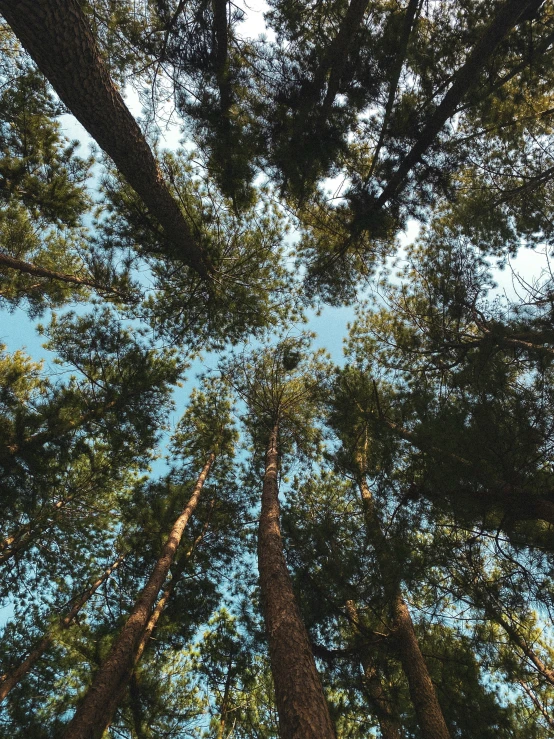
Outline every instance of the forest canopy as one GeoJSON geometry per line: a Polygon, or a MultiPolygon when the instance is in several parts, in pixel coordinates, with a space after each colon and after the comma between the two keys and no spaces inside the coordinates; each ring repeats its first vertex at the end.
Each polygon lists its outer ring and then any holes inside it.
{"type": "Polygon", "coordinates": [[[0,737],[42,739],[186,739],[547,739],[554,735],[554,304],[554,5],[553,0],[285,0],[237,4],[223,0],[0,0],[0,328],[21,325],[21,344],[0,344],[0,737]],[[342,356],[324,350],[328,336],[311,331],[316,314],[330,327],[339,307],[350,315],[342,356]],[[527,257],[542,264],[539,274],[513,271],[500,290],[501,270],[527,257]],[[22,347],[30,335],[40,335],[50,363],[22,347]],[[76,120],[90,138],[71,139],[76,120]]]}

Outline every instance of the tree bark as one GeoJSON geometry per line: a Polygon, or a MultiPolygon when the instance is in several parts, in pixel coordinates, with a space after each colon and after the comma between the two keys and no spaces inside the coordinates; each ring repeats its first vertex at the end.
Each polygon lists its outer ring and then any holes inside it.
{"type": "MultiPolygon", "coordinates": [[[[0,678],[0,701],[2,701],[8,694],[28,672],[50,646],[55,639],[55,633],[51,630],[41,639],[23,662],[14,669],[0,678]]],[[[120,556],[103,574],[99,579],[78,598],[69,612],[60,620],[59,625],[61,629],[65,630],[70,626],[81,609],[88,601],[97,590],[119,566],[123,560],[123,556],[120,556]]]]}
{"type": "Polygon", "coordinates": [[[296,601],[284,556],[280,527],[280,509],[278,497],[278,424],[270,432],[267,447],[258,543],[258,560],[262,606],[274,684],[281,739],[337,739],[311,649],[307,632],[296,601]]]}
{"type": "Polygon", "coordinates": [[[228,660],[226,680],[225,682],[224,691],[218,724],[217,739],[225,739],[225,731],[227,723],[228,708],[232,679],[232,674],[233,654],[231,653],[228,660]]]}
{"type": "Polygon", "coordinates": [[[411,698],[422,734],[423,739],[451,739],[424,657],[421,652],[407,605],[402,596],[400,588],[400,574],[382,530],[374,504],[374,500],[363,471],[363,457],[358,458],[359,475],[358,483],[363,505],[366,528],[373,539],[377,558],[382,577],[386,577],[385,589],[392,601],[393,627],[393,638],[398,650],[398,656],[408,683],[411,698]]]}
{"type": "Polygon", "coordinates": [[[415,633],[412,620],[407,605],[399,592],[393,605],[394,619],[394,636],[403,670],[408,681],[410,694],[422,733],[423,739],[450,739],[450,734],[446,725],[439,702],[415,633]]]}
{"type": "Polygon", "coordinates": [[[106,660],[96,674],[91,685],[77,709],[73,718],[68,725],[64,739],[100,739],[108,726],[119,701],[122,689],[128,681],[134,667],[144,634],[152,614],[156,598],[166,579],[178,548],[185,528],[197,505],[203,485],[215,459],[215,454],[211,453],[199,476],[192,495],[187,505],[175,522],[159,558],[149,579],[136,602],[134,609],[117,638],[106,660]]]}
{"type": "Polygon", "coordinates": [[[115,86],[101,57],[95,40],[77,0],[0,0],[0,11],[61,99],[104,151],[111,157],[118,169],[142,199],[151,213],[161,224],[176,256],[205,278],[209,277],[211,267],[208,257],[192,234],[179,206],[169,191],[146,139],[115,86]]]}

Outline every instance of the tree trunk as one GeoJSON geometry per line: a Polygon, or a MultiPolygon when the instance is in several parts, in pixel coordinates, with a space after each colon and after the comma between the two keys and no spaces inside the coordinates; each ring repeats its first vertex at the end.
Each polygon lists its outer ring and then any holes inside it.
{"type": "Polygon", "coordinates": [[[267,448],[258,541],[258,560],[262,607],[269,648],[271,667],[275,688],[276,704],[279,717],[280,735],[283,739],[332,739],[336,737],[304,624],[293,592],[291,579],[286,566],[280,529],[280,510],[278,496],[278,424],[270,432],[267,448]]]}
{"type": "Polygon", "coordinates": [[[348,59],[349,53],[355,38],[361,26],[370,0],[351,0],[339,30],[329,47],[320,70],[316,71],[315,84],[321,86],[328,69],[329,75],[326,94],[322,106],[324,114],[328,115],[338,93],[341,81],[348,59]]]}
{"type": "Polygon", "coordinates": [[[148,143],[112,81],[101,57],[95,40],[77,0],[0,0],[0,11],[61,99],[104,151],[112,158],[118,169],[143,200],[150,212],[160,223],[173,246],[175,255],[205,278],[209,276],[211,265],[203,250],[194,238],[179,206],[168,190],[148,143]]]}
{"type": "Polygon", "coordinates": [[[424,739],[450,739],[450,735],[444,719],[440,705],[414,630],[413,623],[407,605],[399,592],[394,603],[394,636],[403,670],[407,678],[411,698],[418,720],[419,725],[424,739]]]}
{"type": "Polygon", "coordinates": [[[362,664],[364,669],[364,686],[375,709],[376,717],[378,721],[382,739],[403,739],[404,735],[400,724],[392,713],[389,700],[384,690],[379,676],[375,668],[368,659],[364,659],[362,664]]]}
{"type": "Polygon", "coordinates": [[[106,660],[95,675],[92,683],[70,722],[63,739],[100,739],[108,726],[119,701],[122,689],[129,679],[154,607],[157,596],[165,581],[172,564],[186,526],[197,505],[204,482],[208,475],[216,455],[211,453],[198,479],[192,495],[187,505],[175,522],[147,584],[142,591],[129,618],[123,627],[106,660]]]}
{"type": "Polygon", "coordinates": [[[374,505],[374,500],[363,472],[363,457],[358,458],[359,475],[358,483],[363,505],[366,528],[373,539],[377,558],[382,577],[386,577],[385,590],[391,599],[393,614],[393,637],[398,649],[398,655],[405,675],[407,679],[411,698],[422,734],[424,739],[450,739],[450,735],[444,719],[428,669],[420,649],[408,608],[402,596],[400,588],[400,574],[385,537],[374,505]]]}
{"type": "MultiPolygon", "coordinates": [[[[360,659],[363,669],[363,677],[362,684],[379,723],[382,739],[403,739],[404,735],[400,724],[391,707],[391,703],[383,687],[376,665],[367,653],[366,653],[361,655],[360,659]]],[[[360,621],[357,608],[353,601],[346,601],[346,610],[350,619],[354,625],[359,626],[360,621]]]]}
{"type": "MultiPolygon", "coordinates": [[[[133,668],[137,666],[147,646],[161,616],[166,607],[175,587],[179,580],[183,572],[185,564],[184,560],[189,558],[203,538],[209,525],[209,516],[202,531],[187,552],[186,557],[181,559],[178,566],[173,570],[171,580],[170,580],[152,611],[135,652],[133,668]]],[[[135,723],[135,732],[138,733],[136,722],[137,697],[138,697],[140,690],[135,670],[133,669],[129,683],[130,701],[131,709],[135,723]]],[[[126,686],[124,681],[120,686],[117,701],[113,700],[116,706],[120,704],[124,694],[126,686]]]]}
{"type": "MultiPolygon", "coordinates": [[[[0,701],[4,699],[12,689],[27,673],[42,656],[55,639],[55,633],[51,631],[46,634],[29,654],[25,660],[13,670],[0,678],[0,701]]],[[[64,630],[68,628],[74,620],[80,610],[101,585],[105,582],[115,569],[117,569],[123,560],[123,556],[120,556],[111,567],[107,569],[99,579],[78,598],[71,609],[66,616],[61,619],[59,623],[60,628],[64,630]]]]}
{"type": "Polygon", "coordinates": [[[399,167],[392,176],[376,202],[377,208],[382,207],[396,195],[403,185],[406,177],[410,171],[420,160],[448,120],[452,117],[466,94],[475,83],[482,68],[500,43],[514,27],[521,16],[528,10],[539,6],[544,0],[507,0],[490,23],[462,66],[456,72],[451,86],[421,132],[415,144],[402,161],[399,167]]]}
{"type": "Polygon", "coordinates": [[[227,722],[228,709],[230,690],[231,690],[232,676],[233,654],[231,653],[228,660],[226,680],[225,682],[224,691],[218,724],[217,739],[224,739],[227,722]]]}

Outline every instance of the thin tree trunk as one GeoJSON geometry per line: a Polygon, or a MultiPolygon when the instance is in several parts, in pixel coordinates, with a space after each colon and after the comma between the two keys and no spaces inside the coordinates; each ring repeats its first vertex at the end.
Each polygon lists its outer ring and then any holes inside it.
{"type": "Polygon", "coordinates": [[[23,553],[42,535],[54,526],[56,519],[50,520],[73,499],[74,495],[60,500],[41,514],[32,521],[22,526],[20,529],[4,538],[0,543],[0,565],[4,564],[14,557],[23,553]]]}
{"type": "Polygon", "coordinates": [[[409,0],[405,15],[404,23],[396,54],[395,64],[393,68],[389,85],[389,92],[378,141],[373,156],[366,182],[370,180],[373,175],[385,138],[388,125],[393,108],[402,69],[405,61],[409,40],[415,23],[416,15],[419,9],[422,0],[409,0]]]}
{"type": "MultiPolygon", "coordinates": [[[[137,665],[157,625],[159,619],[167,604],[183,570],[184,562],[180,567],[176,568],[171,579],[157,603],[150,617],[140,640],[135,656],[135,666],[137,665]]],[[[186,554],[186,558],[190,557],[202,540],[209,526],[211,511],[201,533],[199,534],[186,554]]],[[[214,502],[212,501],[212,511],[214,502]]]]}
{"type": "Polygon", "coordinates": [[[157,596],[163,585],[173,562],[185,528],[197,505],[203,485],[215,459],[215,454],[211,453],[199,476],[192,495],[187,505],[175,522],[159,558],[149,579],[136,602],[134,609],[117,638],[107,658],[96,674],[92,683],[70,722],[63,739],[100,739],[109,724],[118,704],[122,688],[128,681],[136,661],[143,637],[153,611],[157,596]]]}
{"type": "Polygon", "coordinates": [[[145,733],[143,725],[144,717],[140,697],[140,689],[136,674],[133,670],[129,680],[129,689],[130,705],[133,721],[134,734],[136,735],[136,739],[148,739],[145,733]]]}
{"type": "Polygon", "coordinates": [[[533,665],[541,676],[549,683],[554,686],[554,670],[548,668],[545,664],[525,640],[503,615],[489,600],[485,605],[484,610],[488,618],[502,627],[510,639],[533,665]]]}
{"type": "MultiPolygon", "coordinates": [[[[23,662],[14,669],[0,678],[0,701],[4,699],[12,689],[28,672],[50,646],[55,639],[55,633],[52,629],[38,643],[23,662]]],[[[124,558],[122,554],[103,574],[99,579],[78,598],[69,612],[59,622],[59,627],[64,630],[70,626],[81,609],[98,589],[120,565],[124,558]]]]}
{"type": "Polygon", "coordinates": [[[0,268],[5,268],[14,270],[23,273],[46,278],[50,280],[55,280],[86,287],[91,287],[100,293],[111,294],[115,295],[125,300],[125,296],[119,291],[109,286],[104,286],[91,279],[78,277],[74,275],[59,272],[40,267],[36,265],[10,256],[0,252],[0,268]]]}
{"type": "Polygon", "coordinates": [[[161,224],[178,257],[205,278],[209,276],[211,265],[203,250],[194,238],[179,206],[169,191],[146,139],[115,86],[101,57],[95,40],[77,0],[0,0],[0,11],[61,99],[104,151],[112,158],[118,169],[143,200],[149,210],[161,224]]]}
{"type": "Polygon", "coordinates": [[[322,105],[324,114],[328,114],[338,93],[350,50],[362,23],[370,0],[351,0],[338,33],[331,43],[323,61],[321,69],[317,71],[314,80],[316,85],[322,86],[328,70],[329,70],[329,77],[326,94],[322,105]]]}
{"type": "MultiPolygon", "coordinates": [[[[360,659],[363,669],[363,686],[375,713],[380,728],[382,739],[403,739],[404,735],[400,723],[391,708],[391,704],[384,689],[376,667],[373,661],[367,653],[361,655],[360,659]]],[[[346,610],[352,623],[358,627],[360,623],[358,611],[354,602],[350,599],[346,604],[346,610]]]]}
{"type": "Polygon", "coordinates": [[[258,560],[262,607],[269,648],[281,737],[285,739],[332,739],[336,737],[306,631],[293,591],[292,584],[285,560],[280,529],[280,510],[278,496],[278,424],[270,432],[267,446],[258,542],[258,560]]]}
{"type": "Polygon", "coordinates": [[[404,183],[406,177],[411,170],[420,160],[448,120],[452,117],[466,94],[475,83],[480,71],[502,41],[513,28],[521,16],[528,10],[541,4],[543,0],[507,0],[490,23],[462,66],[456,72],[451,86],[419,135],[415,144],[392,176],[376,202],[377,208],[382,207],[395,196],[404,183]]]}
{"type": "Polygon", "coordinates": [[[528,685],[522,680],[517,680],[522,687],[535,706],[543,716],[550,727],[550,728],[554,729],[554,720],[552,716],[548,712],[545,705],[541,702],[529,685],[528,685]]]}
{"type": "MultiPolygon", "coordinates": [[[[185,564],[184,559],[188,559],[202,540],[209,526],[210,519],[213,508],[214,501],[212,501],[212,507],[201,532],[195,540],[183,559],[172,573],[172,577],[155,606],[140,639],[138,646],[135,653],[132,676],[135,680],[134,686],[129,683],[131,709],[135,721],[136,700],[139,690],[139,686],[136,676],[135,669],[148,645],[159,620],[182,574],[185,564]]],[[[125,681],[123,682],[119,690],[117,701],[114,702],[116,706],[120,704],[126,687],[125,681]]]]}
{"type": "Polygon", "coordinates": [[[363,660],[364,676],[364,684],[371,701],[375,708],[376,717],[378,721],[382,739],[403,739],[404,735],[400,724],[392,712],[389,700],[384,690],[379,676],[376,669],[367,658],[363,660]]]}
{"type": "Polygon", "coordinates": [[[400,575],[386,539],[382,531],[381,525],[375,509],[373,497],[363,472],[363,458],[358,459],[359,475],[358,483],[363,505],[365,521],[368,532],[374,540],[375,550],[382,577],[386,577],[385,590],[392,599],[393,623],[393,637],[398,650],[398,655],[409,686],[410,695],[424,739],[451,739],[426,663],[420,649],[409,611],[400,591],[400,575]]]}
{"type": "Polygon", "coordinates": [[[231,653],[228,661],[226,678],[222,703],[218,725],[217,739],[224,739],[227,721],[229,697],[232,679],[232,674],[231,670],[233,661],[233,654],[231,653]]]}

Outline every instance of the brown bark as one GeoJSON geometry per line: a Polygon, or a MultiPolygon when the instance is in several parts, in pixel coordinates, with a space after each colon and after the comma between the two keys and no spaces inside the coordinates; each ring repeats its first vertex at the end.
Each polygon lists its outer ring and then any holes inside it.
{"type": "Polygon", "coordinates": [[[399,592],[393,605],[394,621],[394,637],[402,667],[407,679],[411,698],[424,739],[450,739],[450,735],[445,722],[439,702],[415,633],[412,621],[407,605],[399,592]]]}
{"type": "Polygon", "coordinates": [[[86,287],[90,287],[101,293],[113,294],[125,300],[125,297],[122,293],[108,286],[104,286],[90,279],[78,277],[74,275],[59,272],[40,267],[34,264],[0,253],[0,269],[4,268],[11,269],[27,274],[46,278],[50,280],[55,280],[86,287]]]}
{"type": "Polygon", "coordinates": [[[95,40],[77,0],[0,0],[0,11],[61,99],[104,151],[110,156],[119,170],[160,223],[177,256],[206,279],[209,275],[212,266],[204,251],[192,234],[179,206],[169,191],[146,139],[115,86],[101,57],[95,40]]]}
{"type": "MultiPolygon", "coordinates": [[[[55,633],[51,630],[43,637],[29,654],[26,659],[22,662],[14,669],[4,675],[0,679],[0,701],[4,699],[12,689],[28,672],[55,640],[55,633]]],[[[78,598],[68,613],[59,622],[59,627],[64,630],[70,626],[81,609],[88,601],[97,590],[119,566],[123,560],[123,556],[120,556],[102,575],[99,579],[78,598]]]]}
{"type": "Polygon", "coordinates": [[[545,719],[549,726],[554,730],[554,720],[552,716],[548,712],[546,706],[542,703],[534,692],[529,685],[522,680],[517,680],[522,687],[525,692],[542,715],[545,719]]]}
{"type": "MultiPolygon", "coordinates": [[[[135,652],[133,668],[137,666],[144,652],[148,645],[159,620],[182,574],[185,564],[185,560],[191,556],[203,538],[209,526],[211,514],[211,510],[208,518],[201,532],[195,540],[186,555],[172,573],[172,577],[155,606],[143,632],[135,652]]],[[[138,703],[139,685],[134,668],[130,680],[129,685],[131,709],[135,723],[135,731],[138,733],[136,722],[138,703]]],[[[116,706],[120,704],[125,691],[126,685],[124,681],[120,686],[117,701],[114,702],[116,706]]],[[[212,511],[214,501],[212,501],[212,511]]]]}
{"type": "Polygon", "coordinates": [[[134,734],[136,739],[148,739],[143,727],[144,717],[140,696],[140,688],[136,674],[133,672],[130,677],[129,682],[129,691],[130,705],[133,722],[134,734]]]}
{"type": "Polygon", "coordinates": [[[178,548],[185,528],[198,503],[203,485],[215,459],[213,452],[205,464],[186,507],[174,523],[157,562],[149,579],[136,602],[132,612],[112,647],[109,655],[96,674],[91,685],[77,709],[73,718],[68,725],[64,739],[100,739],[109,724],[118,704],[123,686],[127,683],[134,667],[144,634],[152,614],[157,596],[166,579],[178,548]]]}
{"type": "Polygon", "coordinates": [[[262,606],[274,684],[281,739],[335,739],[336,736],[312,653],[308,636],[296,601],[284,556],[280,527],[280,509],[278,497],[278,425],[270,433],[267,448],[258,541],[258,560],[262,606]]]}
{"type": "Polygon", "coordinates": [[[389,700],[384,690],[379,676],[375,667],[371,664],[370,660],[366,658],[362,662],[364,670],[364,686],[375,709],[376,716],[379,724],[382,739],[403,739],[404,735],[400,724],[392,712],[389,700]]]}
{"type": "Polygon", "coordinates": [[[424,657],[421,652],[407,605],[402,596],[400,588],[400,575],[375,510],[373,497],[364,474],[363,457],[358,458],[359,476],[358,482],[363,505],[366,527],[374,542],[377,559],[382,578],[388,578],[384,588],[391,598],[393,622],[393,637],[401,664],[408,683],[411,698],[422,734],[424,739],[451,739],[424,657]]]}

